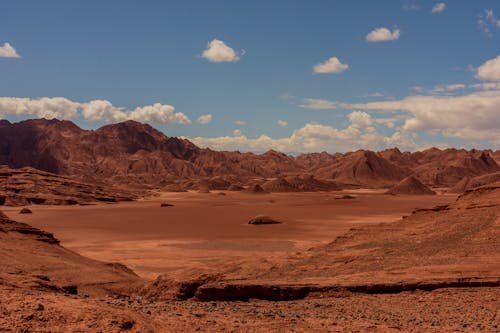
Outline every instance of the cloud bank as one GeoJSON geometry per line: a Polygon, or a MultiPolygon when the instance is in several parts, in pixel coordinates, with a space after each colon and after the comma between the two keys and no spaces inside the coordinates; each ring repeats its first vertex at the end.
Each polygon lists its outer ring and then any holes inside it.
{"type": "Polygon", "coordinates": [[[416,148],[412,135],[399,129],[389,136],[385,136],[378,132],[372,125],[374,121],[368,112],[353,112],[347,116],[351,123],[345,128],[341,129],[331,126],[311,122],[293,131],[289,137],[275,138],[265,135],[254,138],[250,138],[242,134],[240,130],[235,130],[232,136],[225,136],[208,138],[204,137],[195,137],[187,138],[200,147],[208,147],[218,150],[230,150],[263,151],[271,149],[287,152],[296,152],[300,153],[324,151],[336,152],[357,150],[361,147],[376,150],[389,146],[397,146],[407,150],[416,148]]]}
{"type": "Polygon", "coordinates": [[[0,97],[0,117],[11,115],[21,116],[26,115],[38,118],[44,118],[73,119],[78,116],[80,116],[89,121],[94,121],[117,122],[128,120],[133,120],[150,123],[169,124],[177,123],[180,124],[191,124],[190,119],[184,114],[180,112],[174,112],[174,106],[157,103],[136,108],[132,110],[127,110],[121,107],[117,107],[107,100],[93,100],[85,103],[75,102],[62,97],[55,97],[51,98],[47,97],[32,99],[33,98],[0,97]]]}

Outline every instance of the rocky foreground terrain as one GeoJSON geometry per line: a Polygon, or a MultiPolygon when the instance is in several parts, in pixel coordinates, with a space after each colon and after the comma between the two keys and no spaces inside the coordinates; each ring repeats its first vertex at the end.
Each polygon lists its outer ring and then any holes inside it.
{"type": "Polygon", "coordinates": [[[100,182],[86,182],[78,180],[73,177],[54,174],[46,172],[29,167],[14,169],[4,165],[0,165],[0,205],[11,206],[23,206],[32,204],[37,205],[65,205],[88,204],[96,202],[107,202],[130,201],[137,199],[141,195],[145,195],[145,191],[125,189],[119,186],[114,186],[100,182]]]}
{"type": "Polygon", "coordinates": [[[241,262],[236,265],[213,266],[205,271],[187,271],[181,276],[164,275],[153,281],[142,279],[122,264],[104,263],[86,258],[64,248],[53,235],[12,220],[3,214],[0,218],[0,330],[18,332],[81,332],[92,331],[115,332],[240,331],[258,332],[291,331],[307,332],[312,331],[420,331],[476,331],[497,332],[500,313],[500,182],[466,191],[454,204],[417,211],[398,222],[356,227],[328,244],[275,260],[241,262]]]}

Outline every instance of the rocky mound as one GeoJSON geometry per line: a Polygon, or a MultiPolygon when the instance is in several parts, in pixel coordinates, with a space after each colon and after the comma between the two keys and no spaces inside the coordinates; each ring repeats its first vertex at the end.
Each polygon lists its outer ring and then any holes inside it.
{"type": "Polygon", "coordinates": [[[232,184],[226,189],[229,191],[240,191],[244,190],[244,187],[241,186],[236,184],[232,184]]]}
{"type": "Polygon", "coordinates": [[[435,195],[436,193],[413,176],[409,176],[388,190],[385,194],[398,195],[435,195]]]}
{"type": "Polygon", "coordinates": [[[348,153],[337,159],[333,165],[318,170],[317,173],[321,178],[330,178],[340,183],[348,185],[353,185],[365,187],[376,188],[391,186],[398,182],[410,174],[410,171],[399,167],[385,159],[376,153],[369,151],[361,150],[353,153],[348,153]]]}
{"type": "Polygon", "coordinates": [[[107,185],[100,183],[88,183],[76,180],[71,177],[53,174],[28,167],[17,169],[13,169],[6,166],[0,166],[0,205],[13,206],[23,206],[31,204],[62,205],[72,205],[81,203],[98,202],[108,202],[129,201],[134,200],[140,195],[145,195],[144,191],[133,191],[107,185]]]}
{"type": "Polygon", "coordinates": [[[258,194],[264,194],[268,193],[258,184],[253,184],[255,185],[251,185],[244,189],[243,192],[247,193],[258,194]]]}
{"type": "Polygon", "coordinates": [[[303,192],[331,191],[341,190],[341,186],[337,183],[332,181],[325,181],[316,179],[313,175],[300,175],[296,176],[290,176],[285,179],[294,187],[303,192]]]}
{"type": "Polygon", "coordinates": [[[128,285],[127,289],[141,281],[132,271],[120,264],[108,264],[89,259],[81,256],[60,246],[58,240],[51,234],[28,225],[10,220],[5,214],[0,214],[0,260],[2,264],[0,271],[0,281],[21,288],[27,286],[40,290],[49,290],[64,293],[64,287],[70,285],[75,286],[79,293],[104,293],[128,285]],[[19,272],[14,275],[8,272],[19,272]],[[37,274],[38,278],[32,275],[37,274]]]}
{"type": "Polygon", "coordinates": [[[250,220],[248,223],[248,224],[255,225],[262,225],[277,224],[281,224],[282,222],[276,219],[269,216],[263,215],[258,215],[250,220]]]}
{"type": "Polygon", "coordinates": [[[297,192],[298,190],[299,189],[289,183],[286,179],[280,177],[280,178],[269,180],[262,185],[262,187],[264,191],[271,192],[297,192]]]}
{"type": "Polygon", "coordinates": [[[466,176],[463,178],[451,188],[450,187],[449,192],[454,193],[460,193],[464,192],[467,188],[467,186],[469,183],[471,179],[469,176],[466,176]]]}
{"type": "Polygon", "coordinates": [[[173,183],[175,184],[170,184],[163,187],[163,190],[166,192],[187,192],[187,191],[181,184],[173,183]]]}

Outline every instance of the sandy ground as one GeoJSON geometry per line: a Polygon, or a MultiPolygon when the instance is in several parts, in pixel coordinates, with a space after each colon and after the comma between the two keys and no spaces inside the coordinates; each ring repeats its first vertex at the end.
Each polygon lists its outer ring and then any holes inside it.
{"type": "Polygon", "coordinates": [[[270,260],[286,256],[331,241],[352,227],[364,224],[395,221],[408,214],[415,208],[427,208],[452,202],[456,195],[416,196],[395,196],[383,195],[382,191],[359,190],[348,192],[251,194],[232,192],[203,194],[191,192],[183,193],[162,193],[154,199],[136,202],[82,206],[32,206],[33,215],[18,215],[19,208],[4,208],[5,213],[17,220],[53,233],[61,240],[62,245],[85,256],[104,261],[122,262],[143,277],[152,278],[164,273],[173,274],[188,269],[206,269],[212,266],[240,260],[263,258],[270,260]],[[269,215],[285,222],[280,225],[253,226],[247,224],[248,220],[259,214],[269,215]],[[347,193],[354,195],[356,199],[337,199],[347,193]],[[162,202],[173,203],[174,207],[159,207],[162,202]]]}

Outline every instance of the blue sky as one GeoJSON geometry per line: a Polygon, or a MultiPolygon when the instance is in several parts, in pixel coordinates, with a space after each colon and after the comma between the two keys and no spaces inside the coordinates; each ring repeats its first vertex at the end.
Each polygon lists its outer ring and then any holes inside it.
{"type": "Polygon", "coordinates": [[[0,2],[0,116],[13,121],[37,117],[70,118],[84,128],[95,128],[109,122],[131,119],[147,122],[171,136],[185,136],[200,145],[218,149],[263,151],[271,148],[291,152],[352,150],[361,148],[378,149],[394,146],[414,150],[435,145],[500,149],[500,2],[496,0],[400,1],[150,1],[5,1],[0,2]],[[313,69],[323,63],[323,71],[313,69]]]}

